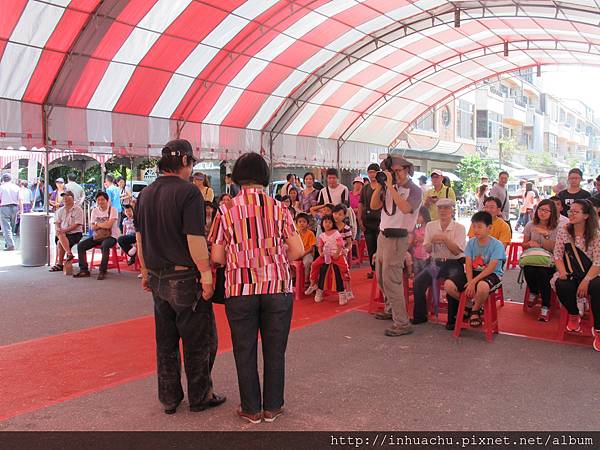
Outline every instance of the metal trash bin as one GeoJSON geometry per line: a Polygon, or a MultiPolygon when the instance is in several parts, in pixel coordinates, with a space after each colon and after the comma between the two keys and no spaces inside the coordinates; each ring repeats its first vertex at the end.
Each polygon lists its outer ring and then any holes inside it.
{"type": "Polygon", "coordinates": [[[49,221],[52,216],[44,213],[32,212],[34,213],[26,213],[21,215],[20,236],[20,241],[22,261],[22,265],[27,267],[42,266],[47,264],[48,252],[48,241],[49,221]]]}

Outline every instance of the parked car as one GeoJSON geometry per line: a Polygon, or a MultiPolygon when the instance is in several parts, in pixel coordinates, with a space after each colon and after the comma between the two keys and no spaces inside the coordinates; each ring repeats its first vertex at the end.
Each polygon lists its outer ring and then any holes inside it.
{"type": "Polygon", "coordinates": [[[148,181],[134,180],[130,182],[128,182],[128,184],[132,190],[132,194],[133,198],[137,200],[139,194],[143,189],[149,185],[148,181]]]}
{"type": "MultiPolygon", "coordinates": [[[[270,188],[270,195],[274,197],[279,194],[283,186],[286,182],[286,180],[279,180],[271,183],[270,188]]],[[[322,182],[316,181],[315,180],[314,185],[315,189],[319,190],[323,188],[322,182]]],[[[302,181],[303,183],[303,179],[299,179],[302,181]]]]}

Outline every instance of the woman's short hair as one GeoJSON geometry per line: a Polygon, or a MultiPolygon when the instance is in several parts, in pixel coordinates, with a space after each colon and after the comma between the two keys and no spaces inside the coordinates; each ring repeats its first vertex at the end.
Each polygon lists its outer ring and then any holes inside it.
{"type": "Polygon", "coordinates": [[[250,152],[241,155],[235,162],[232,172],[232,180],[237,184],[241,186],[245,185],[256,184],[268,187],[270,179],[270,170],[264,158],[259,154],[254,152],[250,152]]]}
{"type": "Polygon", "coordinates": [[[551,212],[548,221],[547,225],[549,229],[553,230],[558,227],[559,214],[555,202],[551,199],[542,199],[538,204],[535,210],[532,222],[534,225],[538,225],[540,222],[540,220],[538,212],[540,207],[544,206],[548,206],[551,212]]]}
{"type": "Polygon", "coordinates": [[[98,191],[95,196],[95,199],[99,199],[97,198],[101,197],[105,198],[108,202],[109,201],[109,197],[107,193],[103,191],[98,191]]]}
{"type": "Polygon", "coordinates": [[[314,181],[315,177],[314,175],[312,172],[308,172],[304,174],[303,178],[305,181],[307,176],[311,176],[313,179],[314,181]]]}

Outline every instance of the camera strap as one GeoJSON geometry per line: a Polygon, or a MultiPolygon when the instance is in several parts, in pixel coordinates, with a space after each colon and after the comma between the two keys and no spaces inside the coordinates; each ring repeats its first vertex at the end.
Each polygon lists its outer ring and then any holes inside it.
{"type": "MultiPolygon", "coordinates": [[[[397,208],[396,202],[395,202],[392,197],[392,212],[390,213],[388,212],[386,204],[387,190],[383,190],[381,195],[382,195],[383,210],[387,216],[392,216],[396,214],[397,208]]],[[[398,193],[396,186],[394,186],[394,188],[398,193]]]]}

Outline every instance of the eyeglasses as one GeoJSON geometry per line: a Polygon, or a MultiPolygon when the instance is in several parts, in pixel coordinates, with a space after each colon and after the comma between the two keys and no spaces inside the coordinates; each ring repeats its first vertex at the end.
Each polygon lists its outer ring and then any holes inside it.
{"type": "Polygon", "coordinates": [[[574,215],[585,214],[583,213],[585,212],[581,211],[570,209],[568,212],[569,215],[574,215]]]}
{"type": "Polygon", "coordinates": [[[537,211],[540,212],[551,213],[551,210],[546,208],[538,208],[537,211]]]}

